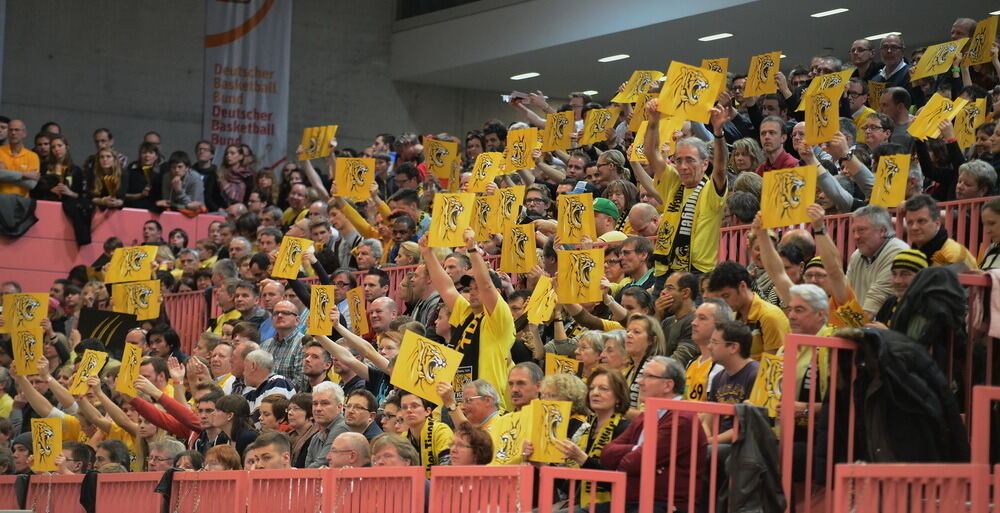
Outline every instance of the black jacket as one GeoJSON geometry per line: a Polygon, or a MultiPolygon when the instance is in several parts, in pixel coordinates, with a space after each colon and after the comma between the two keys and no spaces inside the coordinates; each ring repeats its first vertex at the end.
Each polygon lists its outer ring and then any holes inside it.
{"type": "MultiPolygon", "coordinates": [[[[942,371],[947,372],[950,356],[957,358],[964,357],[966,340],[965,321],[967,302],[965,291],[958,279],[957,273],[948,267],[934,266],[922,270],[917,274],[898,304],[891,320],[892,329],[906,335],[925,349],[932,351],[942,371]],[[954,340],[954,345],[950,347],[949,340],[954,340]]],[[[934,251],[925,251],[931,255],[934,251]]]]}
{"type": "Polygon", "coordinates": [[[739,421],[739,437],[733,442],[730,454],[726,462],[727,473],[730,477],[729,489],[720,494],[718,512],[759,513],[784,511],[786,507],[786,500],[782,486],[776,438],[771,428],[770,421],[764,408],[743,403],[735,404],[736,411],[739,421]]]}

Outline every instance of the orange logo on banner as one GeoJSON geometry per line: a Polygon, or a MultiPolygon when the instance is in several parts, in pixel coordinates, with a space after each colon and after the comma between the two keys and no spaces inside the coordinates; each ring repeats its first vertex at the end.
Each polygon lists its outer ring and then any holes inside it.
{"type": "Polygon", "coordinates": [[[266,0],[260,9],[239,26],[222,33],[205,35],[205,48],[211,48],[221,46],[231,43],[241,38],[253,30],[266,16],[275,3],[275,0],[266,0]]]}

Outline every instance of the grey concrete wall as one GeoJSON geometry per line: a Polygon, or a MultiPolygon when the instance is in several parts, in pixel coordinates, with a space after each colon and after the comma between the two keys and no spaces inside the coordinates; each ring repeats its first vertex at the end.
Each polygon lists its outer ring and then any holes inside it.
{"type": "MultiPolygon", "coordinates": [[[[77,162],[93,151],[91,132],[102,125],[113,130],[117,148],[134,157],[144,132],[154,129],[162,134],[164,151],[191,150],[201,135],[204,25],[203,2],[196,0],[153,1],[89,0],[82,2],[38,0],[8,3],[0,114],[25,120],[32,136],[45,121],[54,120],[62,124],[77,162]]],[[[379,132],[462,133],[493,117],[514,121],[515,113],[499,102],[498,93],[394,82],[389,79],[389,45],[392,21],[391,0],[294,0],[293,17],[289,135],[289,152],[294,150],[304,126],[334,123],[340,125],[340,146],[362,148],[379,132]]]]}

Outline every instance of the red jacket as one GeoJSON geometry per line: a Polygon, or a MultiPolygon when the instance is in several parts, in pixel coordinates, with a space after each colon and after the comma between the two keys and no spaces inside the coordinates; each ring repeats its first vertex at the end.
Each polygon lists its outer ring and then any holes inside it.
{"type": "Polygon", "coordinates": [[[755,171],[759,175],[763,176],[763,174],[769,171],[783,169],[798,167],[801,162],[783,149],[782,149],[773,165],[769,160],[765,159],[755,171]]]}
{"type": "MultiPolygon", "coordinates": [[[[678,511],[686,511],[688,506],[688,491],[690,475],[691,443],[691,429],[697,429],[697,444],[696,448],[697,476],[696,493],[700,495],[705,485],[705,478],[708,474],[706,452],[707,438],[696,416],[689,412],[673,412],[667,411],[659,420],[657,433],[656,472],[654,495],[655,500],[667,500],[669,467],[672,463],[670,445],[676,417],[678,429],[676,460],[678,464],[675,471],[674,504],[678,511]]],[[[626,502],[638,502],[640,495],[641,465],[642,449],[635,446],[643,429],[644,414],[632,422],[622,434],[610,442],[603,450],[600,457],[601,464],[606,468],[626,472],[627,476],[626,502]]],[[[647,439],[642,443],[650,443],[647,439]]]]}
{"type": "Polygon", "coordinates": [[[195,435],[202,430],[198,416],[192,411],[188,405],[179,402],[163,393],[158,402],[165,409],[166,413],[158,409],[152,404],[138,397],[133,399],[131,403],[142,417],[159,427],[166,430],[174,436],[183,440],[189,437],[194,433],[195,435]]]}

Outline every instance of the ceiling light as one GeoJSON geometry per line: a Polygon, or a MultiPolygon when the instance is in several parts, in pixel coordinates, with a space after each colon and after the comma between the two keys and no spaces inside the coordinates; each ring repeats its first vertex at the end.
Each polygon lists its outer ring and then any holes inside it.
{"type": "Polygon", "coordinates": [[[866,40],[873,41],[883,39],[888,36],[893,35],[897,36],[901,35],[901,32],[888,32],[865,37],[866,40]]]}
{"type": "Polygon", "coordinates": [[[510,77],[511,80],[520,80],[532,78],[540,76],[540,73],[534,72],[527,72],[529,73],[524,73],[516,75],[510,77]]]}
{"type": "Polygon", "coordinates": [[[816,18],[825,17],[849,11],[849,9],[845,8],[837,8],[835,9],[829,10],[812,14],[809,16],[816,18]]]}
{"type": "Polygon", "coordinates": [[[587,91],[582,91],[582,94],[593,96],[598,94],[598,91],[594,90],[585,90],[587,91]]]}
{"type": "Polygon", "coordinates": [[[631,56],[627,54],[617,54],[598,59],[598,62],[605,63],[617,61],[627,59],[631,56]]]}
{"type": "Polygon", "coordinates": [[[1000,15],[1000,10],[996,10],[998,11],[994,11],[988,14],[992,15],[1000,15]]]}
{"type": "Polygon", "coordinates": [[[720,33],[698,38],[699,41],[706,42],[711,41],[733,37],[733,34],[729,33],[720,33]]]}
{"type": "Polygon", "coordinates": [[[782,53],[780,56],[780,58],[787,58],[787,55],[786,55],[782,53]]]}

